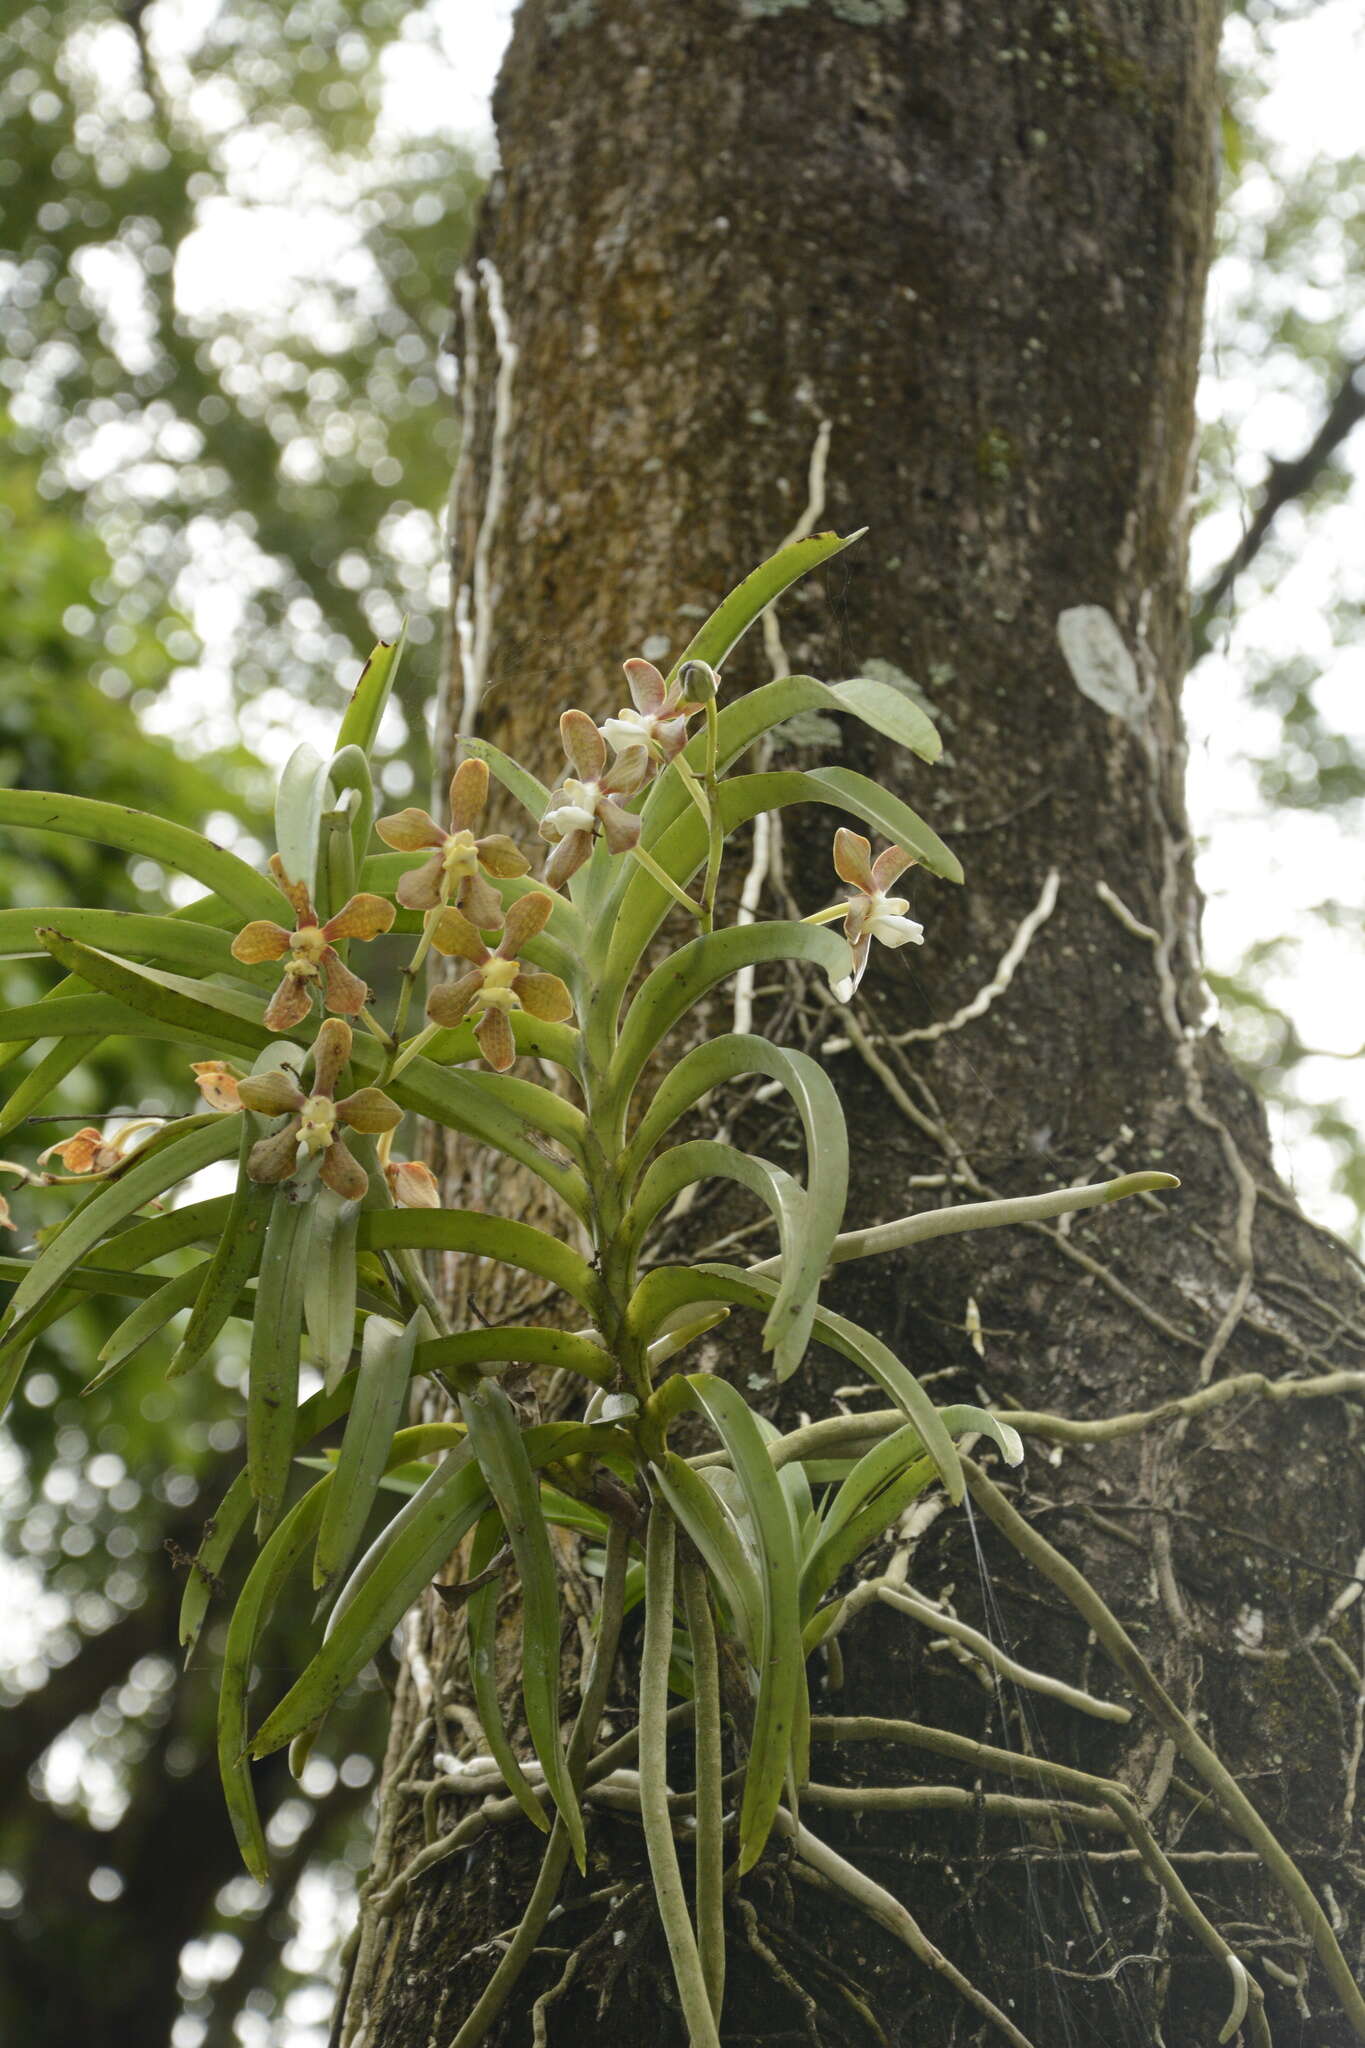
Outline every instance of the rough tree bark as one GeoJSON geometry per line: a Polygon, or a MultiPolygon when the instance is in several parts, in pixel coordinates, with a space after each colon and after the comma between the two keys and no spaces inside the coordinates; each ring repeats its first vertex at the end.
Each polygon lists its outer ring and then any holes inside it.
{"type": "MultiPolygon", "coordinates": [[[[732,685],[786,669],[913,679],[944,730],[948,758],[931,775],[851,737],[852,760],[902,787],[963,856],[967,887],[915,886],[924,949],[885,956],[850,1027],[814,987],[758,1003],[831,1064],[858,1156],[855,1221],[982,1191],[1016,1193],[1143,1165],[1177,1171],[1180,1194],[1075,1224],[945,1240],[833,1288],[941,1391],[1094,1417],[1135,1410],[1247,1371],[1279,1380],[1363,1363],[1360,1283],[1345,1253],[1297,1215],[1276,1184],[1262,1118],[1206,1022],[1177,713],[1187,634],[1185,551],[1196,367],[1215,187],[1217,0],[962,0],[940,7],[873,0],[524,0],[496,100],[502,162],[462,301],[467,438],[454,538],[462,620],[448,713],[549,768],[560,706],[612,707],[621,657],[679,648],[699,614],[799,523],[871,531],[733,662],[732,685]]],[[[1362,1867],[1350,1851],[1361,1724],[1356,1558],[1365,1489],[1348,1406],[1250,1397],[1092,1449],[1031,1452],[1016,1497],[1098,1585],[1339,1914],[1346,1953],[1359,1957],[1362,1867]]],[[[834,1812],[808,1817],[887,1887],[1035,2041],[1213,2042],[1228,2009],[1227,1982],[1115,1845],[973,1815],[834,1812]]],[[[878,1607],[845,1636],[842,1687],[813,1666],[814,1710],[911,1716],[1122,1776],[1214,1920],[1260,1958],[1272,2030],[1329,2046],[1354,2038],[1278,1890],[1193,1789],[1145,1712],[1123,1728],[994,1694],[910,1621],[878,1607]]],[[[724,2041],[982,2041],[995,2036],[889,1934],[801,1882],[773,1849],[734,1908],[724,2041]]],[[[367,1911],[343,2032],[368,2048],[447,2047],[486,1979],[529,1886],[528,1831],[498,1831],[367,1911]]],[[[545,2017],[554,2044],[682,2040],[634,1829],[597,1822],[588,1884],[574,1883],[496,2038],[531,2040],[530,2004],[580,1958],[545,2017]]],[[[1048,1668],[1128,1697],[1057,1592],[986,1531],[979,1559],[966,1517],[944,1514],[920,1538],[911,1575],[1048,1668]]],[[[435,1603],[416,1620],[395,1721],[374,1895],[421,1842],[430,1750],[450,1636],[435,1603]]],[[[765,886],[812,910],[831,897],[827,824],[804,817],[770,852],[765,886]]],[[[815,1777],[844,1783],[952,1780],[953,1768],[867,1747],[817,1750],[815,1777]]],[[[785,1391],[785,1412],[826,1413],[848,1369],[814,1357],[785,1391]]],[[[734,1107],[736,1141],[768,1151],[783,1138],[751,1101],[734,1107]]],[[[721,1203],[690,1222],[694,1243],[751,1220],[721,1203]]],[[[517,1200],[505,1177],[474,1198],[517,1200]]]]}

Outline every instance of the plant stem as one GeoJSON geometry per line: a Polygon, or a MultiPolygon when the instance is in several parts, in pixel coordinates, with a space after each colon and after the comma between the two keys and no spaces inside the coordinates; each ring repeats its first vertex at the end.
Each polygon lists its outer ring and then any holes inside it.
{"type": "Polygon", "coordinates": [[[702,899],[703,931],[710,932],[714,925],[714,912],[724,847],[724,836],[720,811],[718,783],[718,710],[713,689],[705,704],[706,730],[706,753],[704,773],[705,790],[708,801],[708,855],[702,899]]]}
{"type": "Polygon", "coordinates": [[[631,855],[669,895],[680,906],[704,923],[705,915],[703,908],[681,888],[651,854],[638,844],[630,849],[631,855]]]}

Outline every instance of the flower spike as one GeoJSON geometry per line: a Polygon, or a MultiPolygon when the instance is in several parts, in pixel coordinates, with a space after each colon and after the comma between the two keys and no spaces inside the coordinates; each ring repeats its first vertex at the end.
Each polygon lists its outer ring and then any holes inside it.
{"type": "Polygon", "coordinates": [[[543,928],[553,908],[551,896],[534,890],[519,897],[509,908],[502,938],[496,952],[489,951],[477,930],[457,908],[445,911],[433,928],[433,943],[443,954],[469,962],[470,972],[432,991],[426,1008],[429,1020],[444,1028],[453,1028],[471,1015],[476,1016],[475,1035],[485,1059],[496,1071],[506,1072],[514,1062],[516,1052],[508,1014],[517,1009],[544,1021],[563,1022],[573,1013],[570,992],[560,977],[523,966],[518,958],[521,948],[543,928]]]}
{"type": "Polygon", "coordinates": [[[387,845],[404,852],[429,851],[429,859],[399,880],[396,899],[406,908],[423,911],[452,903],[480,930],[501,930],[503,922],[502,900],[489,878],[517,877],[529,871],[530,862],[508,835],[499,833],[476,837],[476,828],[487,803],[490,771],[483,761],[469,758],[456,769],[449,788],[450,828],[444,831],[426,811],[413,807],[377,821],[375,829],[387,845]]]}
{"type": "Polygon", "coordinates": [[[289,1121],[281,1131],[256,1143],[248,1157],[247,1176],[258,1184],[287,1180],[312,1159],[318,1158],[321,1181],[345,1200],[362,1200],[368,1188],[368,1174],[347,1147],[337,1128],[339,1124],[362,1133],[376,1133],[397,1128],[403,1113],[378,1087],[364,1086],[337,1102],[334,1088],[352,1053],[352,1034],[348,1024],[336,1017],[322,1023],[314,1049],[313,1093],[306,1096],[292,1071],[283,1068],[239,1082],[239,1096],[245,1107],[265,1116],[288,1115],[289,1121]]]}
{"type": "Polygon", "coordinates": [[[353,896],[324,924],[320,924],[306,886],[288,878],[277,853],[269,862],[275,882],[295,912],[296,928],[292,933],[270,920],[255,920],[242,929],[230,948],[234,958],[249,964],[287,958],[280,984],[262,1018],[267,1030],[278,1032],[293,1029],[310,1013],[314,989],[320,985],[325,1009],[343,1016],[358,1015],[367,1001],[368,987],[342,963],[333,942],[353,938],[369,940],[389,930],[395,918],[394,906],[368,891],[353,896]]]}

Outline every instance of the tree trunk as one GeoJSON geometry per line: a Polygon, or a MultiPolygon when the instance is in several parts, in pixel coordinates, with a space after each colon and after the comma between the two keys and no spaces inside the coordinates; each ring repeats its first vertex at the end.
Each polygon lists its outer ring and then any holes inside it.
{"type": "MultiPolygon", "coordinates": [[[[1177,703],[1186,650],[1185,551],[1196,369],[1215,184],[1217,0],[963,0],[940,7],[879,0],[524,0],[496,100],[502,162],[462,301],[467,435],[455,533],[459,621],[448,717],[553,770],[559,708],[613,709],[623,656],[676,654],[702,613],[794,529],[871,529],[736,653],[729,689],[784,671],[897,680],[929,704],[946,744],[932,773],[844,729],[845,758],[907,794],[963,857],[966,888],[911,880],[926,945],[882,957],[849,1020],[814,986],[758,997],[758,1019],[824,1056],[844,1100],[857,1166],[850,1221],[1160,1166],[1181,1176],[1180,1193],[1077,1221],[948,1240],[840,1275],[826,1297],[881,1332],[939,1397],[1109,1417],[1253,1372],[1277,1382],[1361,1365],[1360,1285],[1344,1251],[1299,1217],[1275,1184],[1262,1117],[1205,1022],[1177,703]]],[[[1333,1908],[1354,1962],[1365,1873],[1349,1849],[1361,1736],[1356,1556],[1365,1487],[1340,1401],[1238,1399],[1092,1448],[1031,1449],[1011,1497],[1093,1580],[1333,1908]]],[[[1329,2045],[1357,2038],[1281,1891],[1200,1789],[1059,1592],[980,1522],[949,1511],[917,1531],[912,1580],[1036,1665],[1134,1706],[1126,1726],[989,1684],[910,1618],[876,1605],[842,1637],[842,1668],[811,1663],[814,1712],[907,1717],[1122,1778],[1211,1919],[1257,1963],[1272,2032],[1329,2045]]],[[[1035,2042],[1212,2043],[1229,2011],[1230,1984],[1117,1839],[976,1812],[855,1812],[810,1802],[804,1821],[904,1902],[943,1951],[1035,2042]]],[[[502,1828],[374,1905],[420,1842],[431,1749],[459,1737],[445,1617],[421,1612],[399,1695],[378,1857],[344,2029],[366,2048],[448,2048],[499,1956],[489,1937],[517,1923],[536,1862],[528,1828],[502,1828]]],[[[723,2041],[977,2042],[999,2033],[889,1932],[817,1887],[775,1845],[733,1903],[723,2041]]],[[[574,1880],[495,2037],[528,2042],[538,1995],[551,2043],[684,2041],[634,1827],[597,1821],[587,1883],[574,1880]]],[[[761,848],[750,879],[809,912],[832,899],[828,822],[806,814],[761,848]]],[[[1002,1783],[884,1746],[817,1746],[813,1776],[823,1784],[1002,1783]]],[[[782,1393],[784,1413],[828,1414],[849,1370],[816,1354],[782,1393]]],[[[760,1104],[735,1098],[733,1142],[767,1152],[785,1139],[760,1104]]],[[[700,1207],[687,1226],[696,1245],[751,1221],[741,1202],[700,1207]]],[[[757,1350],[728,1352],[751,1392],[757,1350]]],[[[506,1176],[482,1190],[490,1205],[518,1199],[506,1176]]],[[[799,765],[808,733],[776,742],[799,765]]],[[[441,1830],[469,1805],[430,1807],[441,1830]]]]}

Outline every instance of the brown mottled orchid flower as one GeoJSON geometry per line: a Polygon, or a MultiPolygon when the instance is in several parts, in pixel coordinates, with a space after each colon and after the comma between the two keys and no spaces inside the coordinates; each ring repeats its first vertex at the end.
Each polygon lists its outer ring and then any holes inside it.
{"type": "Polygon", "coordinates": [[[364,1133],[377,1133],[392,1129],[401,1121],[402,1111],[380,1089],[367,1085],[337,1102],[334,1098],[335,1086],[352,1053],[351,1027],[337,1017],[323,1021],[313,1050],[314,1069],[311,1093],[306,1095],[292,1072],[284,1069],[243,1079],[239,1084],[240,1099],[247,1108],[267,1116],[289,1115],[290,1120],[280,1132],[257,1142],[248,1156],[247,1173],[254,1182],[268,1183],[286,1180],[311,1159],[320,1157],[320,1178],[338,1195],[347,1200],[362,1200],[368,1187],[368,1174],[343,1142],[339,1125],[364,1133]]]}
{"type": "Polygon", "coordinates": [[[215,1060],[190,1063],[197,1087],[209,1108],[223,1112],[236,1112],[241,1106],[238,1090],[239,1075],[236,1070],[226,1062],[215,1060]]]}
{"type": "Polygon", "coordinates": [[[66,1139],[53,1144],[38,1155],[37,1165],[42,1166],[54,1156],[60,1159],[72,1176],[103,1175],[124,1163],[135,1141],[151,1130],[160,1128],[163,1121],[160,1117],[135,1119],[108,1138],[96,1127],[85,1127],[66,1139]]]}
{"type": "Polygon", "coordinates": [[[888,846],[872,861],[869,839],[840,827],[834,839],[834,865],[839,876],[853,891],[843,911],[844,933],[853,954],[853,973],[835,986],[834,993],[841,1002],[849,1001],[865,973],[873,938],[892,948],[923,941],[923,927],[905,914],[909,909],[908,899],[888,896],[885,892],[914,861],[914,856],[898,846],[888,846]]]}
{"type": "Polygon", "coordinates": [[[310,1013],[314,988],[320,984],[325,1009],[346,1016],[359,1015],[368,997],[368,987],[341,962],[334,942],[353,938],[369,940],[389,930],[395,918],[394,907],[380,896],[363,892],[354,896],[323,924],[319,922],[306,885],[289,880],[277,853],[269,863],[275,882],[294,910],[297,927],[292,933],[269,919],[250,922],[231,944],[232,956],[247,964],[280,959],[289,954],[281,982],[264,1014],[264,1025],[271,1031],[291,1030],[310,1013]]]}
{"type": "Polygon", "coordinates": [[[599,827],[612,854],[627,852],[639,842],[642,821],[617,800],[635,794],[649,777],[651,763],[642,741],[619,753],[608,773],[606,742],[589,715],[574,708],[561,715],[560,730],[567,757],[576,772],[552,792],[540,826],[541,837],[555,846],[544,871],[545,882],[559,888],[588,860],[599,827]]]}
{"type": "Polygon", "coordinates": [[[429,1021],[446,1029],[459,1025],[469,1015],[477,1016],[475,1035],[485,1058],[496,1071],[505,1072],[514,1063],[515,1047],[508,1013],[519,1009],[544,1021],[563,1021],[573,1013],[570,992],[560,977],[523,966],[517,956],[524,944],[542,930],[552,910],[552,899],[543,892],[527,892],[510,905],[498,950],[491,953],[470,921],[454,908],[443,913],[433,929],[433,943],[440,952],[469,962],[472,970],[453,982],[434,989],[426,1005],[429,1021]]]}
{"type": "Polygon", "coordinates": [[[624,709],[605,721],[600,729],[604,740],[617,756],[642,747],[663,764],[671,762],[687,743],[687,720],[704,708],[702,702],[685,699],[680,681],[668,686],[656,666],[643,658],[632,658],[623,664],[634,709],[624,709]]]}
{"type": "Polygon", "coordinates": [[[480,930],[501,930],[503,923],[502,899],[487,877],[517,877],[527,872],[531,863],[507,834],[474,835],[485,806],[489,787],[489,769],[483,761],[469,758],[458,766],[449,786],[450,830],[443,830],[426,811],[413,807],[377,821],[375,829],[386,844],[404,853],[432,849],[429,860],[400,879],[396,892],[398,903],[420,912],[453,903],[480,930]]]}

